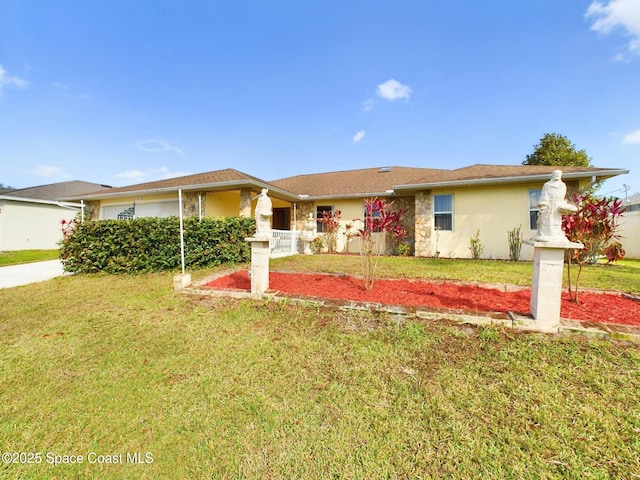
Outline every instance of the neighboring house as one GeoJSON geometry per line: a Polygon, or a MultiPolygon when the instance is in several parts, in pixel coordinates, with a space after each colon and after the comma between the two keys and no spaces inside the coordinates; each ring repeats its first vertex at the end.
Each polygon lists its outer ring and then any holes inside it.
{"type": "Polygon", "coordinates": [[[619,233],[621,237],[620,241],[626,253],[626,257],[640,259],[640,194],[636,194],[627,198],[623,203],[626,209],[619,222],[619,233]]]}
{"type": "MultiPolygon", "coordinates": [[[[404,241],[415,256],[433,256],[438,252],[441,257],[470,257],[469,241],[478,230],[484,247],[483,258],[509,259],[507,232],[520,226],[525,239],[532,237],[536,231],[537,203],[542,186],[557,167],[474,165],[464,168],[452,170],[393,166],[295,176],[268,182],[232,169],[227,169],[117,188],[99,190],[88,194],[70,197],[65,200],[83,201],[91,219],[130,218],[137,216],[166,216],[179,214],[178,191],[182,192],[183,214],[213,217],[253,215],[252,199],[264,188],[268,188],[273,204],[273,229],[302,231],[310,227],[321,232],[323,227],[318,221],[324,211],[341,211],[341,230],[339,234],[338,251],[357,251],[357,239],[349,239],[348,232],[356,230],[362,225],[364,198],[381,197],[393,202],[393,209],[403,209],[403,225],[408,234],[404,241]]],[[[592,183],[629,172],[623,169],[604,168],[563,167],[563,178],[570,192],[585,188],[592,183]]],[[[522,246],[522,259],[532,259],[533,249],[522,246]]],[[[389,252],[394,245],[387,241],[389,252]]]]}
{"type": "Polygon", "coordinates": [[[59,198],[77,195],[100,188],[106,188],[106,186],[88,182],[74,181],[58,183],[21,189],[14,189],[0,193],[0,251],[24,250],[29,249],[56,249],[62,237],[61,228],[61,220],[72,220],[80,210],[80,204],[61,201],[59,198]]]}

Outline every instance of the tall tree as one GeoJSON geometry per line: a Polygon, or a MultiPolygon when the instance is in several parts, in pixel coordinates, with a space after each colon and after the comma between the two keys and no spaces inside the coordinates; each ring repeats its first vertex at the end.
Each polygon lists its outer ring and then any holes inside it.
{"type": "Polygon", "coordinates": [[[584,150],[576,150],[575,145],[570,142],[565,136],[555,133],[546,134],[540,139],[540,143],[534,146],[534,151],[531,155],[527,155],[523,165],[570,166],[587,167],[592,166],[590,156],[589,158],[584,150]]]}

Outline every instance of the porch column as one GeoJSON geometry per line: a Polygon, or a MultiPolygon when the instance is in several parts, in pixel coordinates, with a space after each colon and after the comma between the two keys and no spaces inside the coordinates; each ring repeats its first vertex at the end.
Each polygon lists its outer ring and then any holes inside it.
{"type": "Polygon", "coordinates": [[[415,256],[429,256],[433,255],[431,248],[432,222],[432,196],[430,191],[418,191],[415,196],[415,256]]]}
{"type": "Polygon", "coordinates": [[[251,216],[251,190],[247,188],[241,188],[240,192],[239,213],[239,217],[250,218],[251,216]]]}

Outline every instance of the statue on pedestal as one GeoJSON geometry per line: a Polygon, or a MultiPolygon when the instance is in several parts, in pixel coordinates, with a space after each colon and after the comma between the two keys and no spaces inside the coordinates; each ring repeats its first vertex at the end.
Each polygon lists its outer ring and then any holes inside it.
{"type": "Polygon", "coordinates": [[[271,199],[267,196],[268,188],[263,188],[260,195],[258,195],[258,199],[255,210],[254,216],[256,223],[256,230],[255,237],[260,237],[271,238],[271,218],[273,214],[272,209],[272,204],[271,199]]]}
{"type": "Polygon", "coordinates": [[[561,180],[562,174],[562,170],[555,170],[550,180],[546,182],[543,186],[538,204],[539,211],[538,218],[538,229],[534,241],[547,242],[556,241],[570,243],[562,230],[562,215],[567,214],[574,213],[578,210],[576,206],[567,202],[565,197],[567,189],[565,183],[561,180]]]}

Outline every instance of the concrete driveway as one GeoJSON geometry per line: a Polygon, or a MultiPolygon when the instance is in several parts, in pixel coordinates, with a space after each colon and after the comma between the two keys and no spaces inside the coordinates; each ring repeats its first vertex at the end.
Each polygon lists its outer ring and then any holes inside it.
{"type": "Polygon", "coordinates": [[[52,260],[48,261],[36,262],[24,264],[0,267],[0,288],[8,288],[48,280],[63,275],[63,268],[60,260],[52,260]]]}

